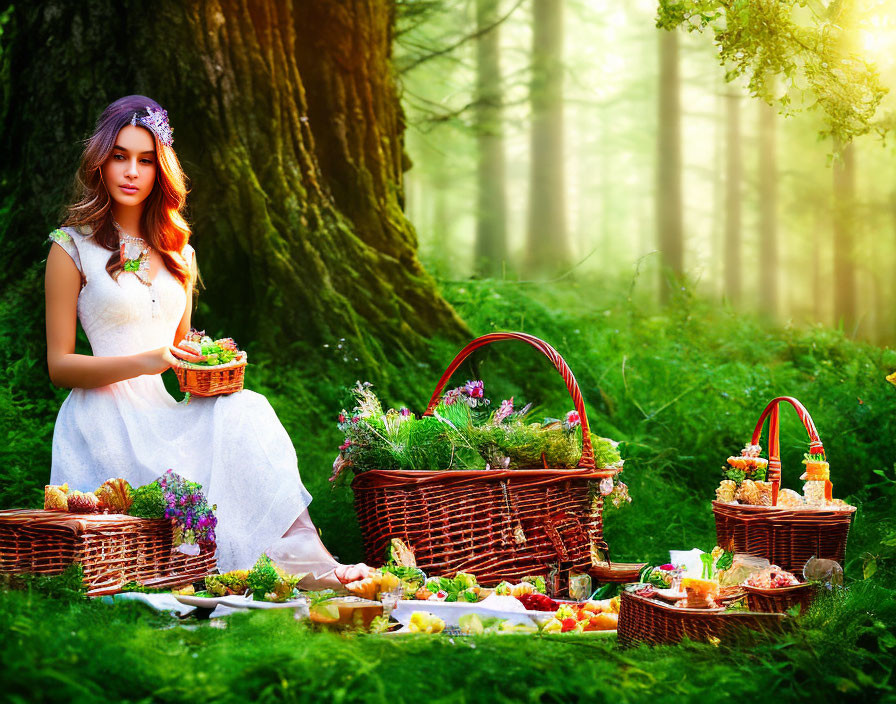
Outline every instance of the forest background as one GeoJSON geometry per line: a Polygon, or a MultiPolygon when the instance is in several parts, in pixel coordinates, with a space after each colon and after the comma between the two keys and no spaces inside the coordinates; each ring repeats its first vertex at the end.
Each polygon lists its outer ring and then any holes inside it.
{"type": "MultiPolygon", "coordinates": [[[[188,213],[204,281],[193,320],[213,333],[233,335],[251,354],[246,386],[267,395],[296,445],[303,480],[316,498],[310,510],[326,544],[345,561],[363,558],[349,488],[330,485],[330,466],[341,441],[335,421],[355,380],[370,380],[388,405],[421,411],[445,365],[468,338],[495,330],[524,330],[553,343],[576,373],[595,432],[621,440],[633,504],[607,514],[606,536],[617,559],[664,561],[669,549],[711,548],[715,539],[709,502],[724,459],[743,445],[767,400],[786,393],[802,400],[815,418],[832,464],[835,494],[859,505],[845,563],[852,591],[839,610],[815,612],[796,636],[746,646],[771,653],[799,644],[762,673],[781,694],[805,694],[805,678],[845,696],[893,695],[889,684],[895,639],[892,580],[896,564],[893,388],[883,378],[896,368],[896,320],[889,309],[896,289],[896,195],[890,131],[896,11],[888,2],[616,2],[596,0],[468,0],[152,3],[94,1],[0,4],[0,78],[3,84],[0,180],[0,364],[8,380],[0,390],[0,507],[39,506],[48,475],[54,416],[67,392],[50,386],[45,365],[42,289],[46,234],[58,225],[83,141],[105,104],[127,93],[146,93],[169,109],[178,152],[193,186],[188,213]],[[814,661],[845,649],[856,655],[830,669],[814,661]]],[[[535,351],[504,345],[480,352],[461,378],[484,378],[488,396],[535,402],[539,414],[556,417],[572,407],[558,376],[535,351]]],[[[0,609],[0,622],[31,637],[20,693],[30,700],[59,641],[27,630],[44,612],[74,631],[65,648],[108,635],[80,605],[60,615],[49,602],[23,604],[9,594],[0,609]]],[[[573,678],[544,691],[611,692],[621,701],[675,679],[681,656],[641,654],[639,668],[653,662],[654,684],[628,674],[613,684],[573,678]]],[[[365,661],[369,677],[391,693],[391,670],[402,657],[432,657],[426,646],[395,653],[373,646],[321,641],[323,652],[365,661]]],[[[741,683],[742,650],[725,650],[721,657],[697,649],[684,657],[739,685],[744,696],[768,687],[741,683]]],[[[784,485],[795,488],[806,441],[798,420],[782,418],[784,485]]],[[[534,687],[539,671],[565,671],[561,651],[546,649],[540,667],[518,674],[517,687],[534,687]]],[[[475,700],[468,664],[436,675],[475,700]]],[[[493,643],[484,682],[514,657],[507,647],[493,643]]],[[[276,688],[279,675],[260,666],[239,686],[276,688]]],[[[283,624],[234,628],[259,646],[283,624]]],[[[222,693],[194,678],[167,697],[222,693]]],[[[703,679],[668,692],[722,695],[703,679]]],[[[292,652],[286,669],[322,674],[292,652]]],[[[103,613],[123,628],[136,618],[129,612],[103,613]]],[[[139,651],[140,630],[115,631],[139,651]]],[[[86,691],[100,676],[82,662],[86,691]]],[[[351,699],[334,673],[332,695],[351,699]]]]}

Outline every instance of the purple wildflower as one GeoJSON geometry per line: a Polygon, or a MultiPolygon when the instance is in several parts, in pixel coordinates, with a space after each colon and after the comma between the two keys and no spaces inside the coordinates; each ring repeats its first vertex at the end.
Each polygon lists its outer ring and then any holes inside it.
{"type": "Polygon", "coordinates": [[[483,381],[472,381],[468,380],[463,388],[463,394],[474,399],[481,399],[484,395],[484,385],[483,381]]]}

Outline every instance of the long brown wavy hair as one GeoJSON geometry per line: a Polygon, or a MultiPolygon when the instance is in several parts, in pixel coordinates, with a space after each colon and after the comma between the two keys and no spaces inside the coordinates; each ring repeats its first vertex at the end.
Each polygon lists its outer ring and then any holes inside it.
{"type": "MultiPolygon", "coordinates": [[[[111,156],[119,131],[131,122],[135,112],[138,118],[148,115],[147,108],[162,111],[161,106],[155,101],[142,95],[132,95],[118,99],[107,107],[100,116],[92,135],[88,138],[76,179],[77,201],[68,206],[63,226],[87,226],[92,229],[96,242],[113,253],[105,268],[114,279],[122,269],[119,251],[119,235],[112,221],[112,199],[102,179],[101,167],[111,156]]],[[[183,215],[188,190],[185,175],[173,148],[162,143],[153,130],[147,130],[152,134],[155,145],[157,164],[155,183],[146,199],[141,218],[141,232],[148,245],[160,253],[166,267],[185,288],[193,284],[189,263],[180,254],[188,242],[191,231],[183,215]]]]}

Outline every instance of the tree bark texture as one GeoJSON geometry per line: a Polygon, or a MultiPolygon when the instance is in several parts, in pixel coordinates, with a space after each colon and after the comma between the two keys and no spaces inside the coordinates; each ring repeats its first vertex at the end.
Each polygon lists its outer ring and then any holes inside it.
{"type": "Polygon", "coordinates": [[[852,221],[855,204],[855,170],[854,147],[851,143],[840,149],[840,157],[833,165],[833,230],[834,314],[835,324],[842,324],[845,331],[849,334],[853,334],[857,321],[856,278],[854,256],[854,227],[852,221]]]}
{"type": "Polygon", "coordinates": [[[531,274],[555,274],[569,266],[569,250],[567,234],[564,140],[563,88],[563,0],[533,0],[533,28],[531,98],[532,111],[530,185],[526,259],[526,270],[531,274]]]}
{"type": "Polygon", "coordinates": [[[477,33],[481,33],[477,40],[477,74],[474,115],[478,154],[477,173],[477,221],[474,270],[478,276],[500,277],[507,257],[506,234],[506,186],[502,104],[503,92],[500,59],[500,26],[495,24],[498,18],[498,0],[476,0],[477,33]]]}
{"type": "Polygon", "coordinates": [[[662,259],[663,270],[660,286],[660,300],[666,304],[671,298],[671,288],[667,277],[671,277],[673,286],[684,276],[682,186],[681,123],[678,35],[673,31],[659,30],[659,77],[657,167],[657,178],[655,202],[656,212],[657,240],[662,259]]]}
{"type": "Polygon", "coordinates": [[[48,2],[36,8],[15,5],[11,36],[4,31],[3,48],[11,108],[3,116],[4,167],[3,202],[17,206],[2,218],[1,240],[28,238],[13,249],[22,266],[42,257],[41,236],[57,225],[55,206],[67,197],[59,183],[68,183],[77,163],[78,140],[87,135],[103,106],[124,94],[144,93],[168,108],[177,152],[193,185],[188,207],[199,263],[208,288],[200,295],[213,321],[272,350],[298,341],[314,345],[342,337],[363,341],[355,350],[370,364],[384,357],[383,346],[414,354],[431,334],[464,335],[465,326],[441,297],[416,257],[416,234],[403,212],[403,173],[408,165],[403,149],[404,120],[392,74],[391,55],[394,6],[386,0],[306,1],[208,0],[192,3],[158,0],[152,4],[95,0],[85,3],[48,2]],[[51,153],[48,169],[34,170],[35,153],[51,153]],[[27,181],[8,187],[11,175],[27,181]]]}
{"type": "Polygon", "coordinates": [[[740,99],[736,94],[729,94],[726,103],[726,159],[725,269],[725,286],[726,296],[733,305],[739,305],[742,294],[741,258],[741,206],[742,166],[740,140],[740,99]]]}
{"type": "Polygon", "coordinates": [[[777,171],[775,133],[775,110],[765,102],[759,101],[759,243],[760,247],[759,260],[760,283],[759,300],[761,311],[770,316],[776,316],[778,311],[778,269],[777,196],[777,171]]]}

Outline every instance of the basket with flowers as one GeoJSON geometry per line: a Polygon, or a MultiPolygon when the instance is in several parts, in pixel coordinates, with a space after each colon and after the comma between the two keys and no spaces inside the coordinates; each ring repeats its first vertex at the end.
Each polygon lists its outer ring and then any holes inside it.
{"type": "Polygon", "coordinates": [[[624,464],[614,442],[591,434],[581,393],[565,361],[550,345],[525,333],[495,333],[473,340],[456,357],[438,383],[426,411],[419,418],[407,409],[385,411],[368,383],[355,386],[355,409],[339,414],[339,426],[346,437],[334,466],[333,481],[349,469],[355,474],[352,484],[368,562],[376,565],[392,540],[398,538],[413,550],[418,565],[426,571],[445,573],[474,571],[485,586],[541,574],[563,588],[571,572],[590,572],[610,552],[603,538],[602,516],[605,497],[617,505],[630,501],[626,486],[617,478],[624,464]],[[485,394],[483,381],[472,381],[442,393],[451,375],[469,354],[481,346],[501,339],[528,342],[550,359],[565,381],[575,407],[564,418],[533,422],[530,405],[517,409],[512,398],[492,407],[485,394]]]}
{"type": "Polygon", "coordinates": [[[0,511],[0,573],[58,574],[74,563],[80,564],[89,596],[119,592],[127,583],[136,582],[151,588],[181,585],[206,576],[216,570],[215,507],[207,502],[201,486],[169,471],[149,484],[135,488],[122,478],[109,479],[94,491],[75,491],[66,484],[45,486],[44,510],[18,509],[0,511]]]}

